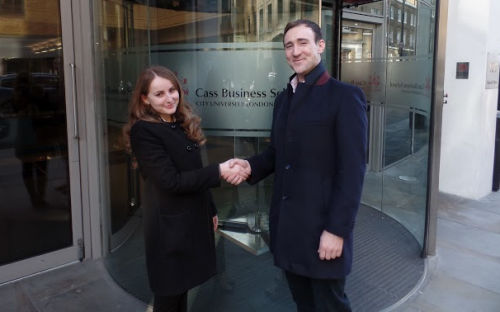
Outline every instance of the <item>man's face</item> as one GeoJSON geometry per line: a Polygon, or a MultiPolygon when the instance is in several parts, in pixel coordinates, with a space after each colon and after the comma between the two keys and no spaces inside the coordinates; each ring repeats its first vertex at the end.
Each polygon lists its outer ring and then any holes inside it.
{"type": "Polygon", "coordinates": [[[289,65],[297,75],[300,82],[304,81],[304,76],[314,69],[321,60],[320,54],[322,53],[325,47],[325,42],[322,40],[316,43],[315,40],[315,36],[313,30],[304,25],[300,25],[288,30],[284,37],[284,44],[287,61],[289,65]]]}

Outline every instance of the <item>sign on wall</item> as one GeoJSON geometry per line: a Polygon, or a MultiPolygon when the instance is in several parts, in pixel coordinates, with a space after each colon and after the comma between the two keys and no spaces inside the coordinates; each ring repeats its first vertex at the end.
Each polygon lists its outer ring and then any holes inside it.
{"type": "Polygon", "coordinates": [[[469,77],[469,62],[457,62],[456,67],[456,79],[468,79],[469,77]]]}
{"type": "Polygon", "coordinates": [[[498,53],[493,53],[489,52],[487,58],[486,79],[486,84],[485,88],[488,89],[494,89],[498,88],[499,84],[499,72],[500,54],[498,53]]]}
{"type": "Polygon", "coordinates": [[[153,61],[165,66],[175,72],[180,81],[186,98],[200,114],[202,118],[202,126],[207,129],[270,130],[274,101],[277,95],[285,89],[292,72],[286,61],[282,43],[216,43],[212,44],[204,44],[152,47],[153,61]]]}
{"type": "MultiPolygon", "coordinates": [[[[173,71],[179,80],[186,99],[202,117],[202,127],[206,129],[225,130],[262,130],[269,131],[271,127],[273,107],[276,96],[285,89],[289,78],[293,73],[286,61],[282,43],[226,43],[170,45],[152,46],[150,63],[162,65],[173,71]]],[[[118,59],[112,58],[106,62],[106,86],[102,86],[106,98],[108,119],[119,122],[127,122],[129,100],[138,75],[148,62],[143,62],[147,52],[124,51],[118,59]]]]}

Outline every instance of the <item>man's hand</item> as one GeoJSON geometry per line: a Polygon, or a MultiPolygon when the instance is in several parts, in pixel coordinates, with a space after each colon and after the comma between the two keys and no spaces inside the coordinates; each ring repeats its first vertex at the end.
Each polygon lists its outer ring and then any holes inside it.
{"type": "Polygon", "coordinates": [[[343,238],[335,235],[324,230],[320,238],[320,242],[318,251],[320,260],[331,260],[340,257],[342,253],[343,247],[343,238]]]}
{"type": "Polygon", "coordinates": [[[248,176],[251,175],[251,167],[248,161],[243,159],[235,158],[228,160],[229,164],[230,169],[231,168],[236,165],[238,165],[242,167],[248,175],[248,176]]]}
{"type": "Polygon", "coordinates": [[[251,170],[250,171],[250,166],[247,161],[240,159],[232,159],[220,164],[221,177],[225,179],[229,183],[234,185],[238,185],[247,179],[250,174],[251,170]]]}

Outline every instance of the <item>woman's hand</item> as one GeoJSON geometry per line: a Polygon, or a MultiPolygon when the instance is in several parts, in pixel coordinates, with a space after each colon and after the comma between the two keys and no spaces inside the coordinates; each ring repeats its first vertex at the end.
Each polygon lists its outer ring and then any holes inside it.
{"type": "Polygon", "coordinates": [[[213,218],[214,233],[216,230],[217,232],[218,224],[218,217],[216,214],[213,218]]]}
{"type": "Polygon", "coordinates": [[[229,183],[234,185],[238,185],[242,182],[246,180],[250,174],[250,167],[247,161],[243,160],[238,160],[236,163],[234,159],[229,160],[220,164],[221,177],[225,179],[229,183]]]}

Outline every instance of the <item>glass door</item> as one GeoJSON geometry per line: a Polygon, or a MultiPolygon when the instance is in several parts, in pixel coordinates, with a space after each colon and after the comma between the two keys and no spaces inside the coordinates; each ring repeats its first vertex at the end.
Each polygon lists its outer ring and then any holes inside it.
{"type": "Polygon", "coordinates": [[[70,1],[48,0],[27,0],[23,1],[0,1],[0,238],[0,283],[5,282],[83,258],[82,223],[80,185],[79,140],[77,122],[75,80],[76,68],[74,64],[72,6],[70,1]]]}
{"type": "Polygon", "coordinates": [[[430,138],[430,115],[432,107],[431,96],[433,83],[434,41],[435,14],[436,6],[435,1],[421,0],[389,0],[344,7],[342,25],[341,66],[341,79],[346,82],[360,86],[365,93],[369,105],[368,116],[370,122],[369,135],[370,139],[368,165],[369,170],[366,175],[362,199],[364,204],[382,211],[405,226],[422,246],[424,245],[425,219],[427,213],[428,169],[430,138]]]}

